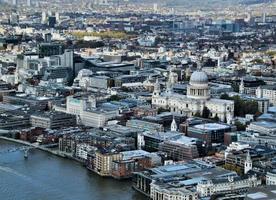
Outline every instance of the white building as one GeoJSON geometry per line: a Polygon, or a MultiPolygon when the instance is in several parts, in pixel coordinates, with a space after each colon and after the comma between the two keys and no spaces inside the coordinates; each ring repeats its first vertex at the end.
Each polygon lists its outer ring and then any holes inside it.
{"type": "Polygon", "coordinates": [[[202,114],[204,109],[207,108],[210,112],[209,117],[218,117],[221,121],[225,121],[230,124],[234,117],[234,103],[233,101],[211,98],[210,93],[208,82],[208,78],[205,72],[201,71],[196,71],[191,76],[189,85],[187,87],[187,96],[179,94],[173,93],[172,88],[174,78],[170,72],[169,79],[167,83],[167,88],[165,92],[161,92],[160,85],[157,80],[155,84],[152,99],[152,104],[158,107],[169,108],[173,112],[181,114],[188,116],[193,116],[197,114],[202,114]]]}
{"type": "Polygon", "coordinates": [[[276,171],[274,170],[275,171],[267,172],[266,177],[266,185],[276,185],[276,171]]]}
{"type": "Polygon", "coordinates": [[[227,156],[230,152],[235,151],[240,151],[245,149],[249,149],[250,147],[250,145],[249,144],[245,144],[238,142],[232,142],[227,148],[225,151],[225,160],[227,156]]]}
{"type": "Polygon", "coordinates": [[[253,176],[247,179],[242,179],[238,177],[229,177],[228,180],[216,182],[211,180],[205,181],[200,182],[197,186],[197,193],[198,191],[200,197],[209,197],[215,194],[222,194],[230,191],[237,190],[241,190],[253,187],[255,187],[261,184],[261,180],[257,179],[257,177],[253,176]]]}
{"type": "Polygon", "coordinates": [[[58,106],[54,106],[56,111],[65,112],[69,114],[72,114],[77,116],[77,123],[85,126],[98,128],[103,127],[106,125],[107,121],[112,119],[117,116],[118,116],[119,112],[119,110],[108,110],[100,109],[96,108],[96,99],[92,97],[87,98],[85,97],[81,97],[68,96],[66,102],[66,109],[63,108],[58,106]]]}
{"type": "Polygon", "coordinates": [[[256,89],[256,96],[259,98],[264,98],[269,99],[269,103],[274,106],[276,106],[276,85],[267,85],[265,86],[261,86],[256,89]]]}
{"type": "Polygon", "coordinates": [[[270,135],[275,135],[276,133],[276,124],[275,122],[265,121],[258,121],[254,122],[250,123],[250,124],[246,129],[247,131],[251,131],[270,135]]]}
{"type": "Polygon", "coordinates": [[[88,144],[84,143],[79,143],[81,144],[77,144],[76,147],[76,157],[84,160],[87,160],[87,156],[88,152],[94,149],[95,147],[92,146],[88,144]]]}
{"type": "Polygon", "coordinates": [[[149,47],[154,46],[154,45],[156,41],[156,36],[152,36],[149,35],[142,37],[138,39],[138,42],[140,46],[145,46],[149,47]]]}
{"type": "Polygon", "coordinates": [[[197,192],[189,190],[184,187],[178,188],[172,187],[168,187],[168,185],[167,184],[163,185],[155,184],[155,181],[153,181],[150,186],[151,190],[151,194],[150,195],[151,199],[156,200],[169,200],[167,199],[176,200],[197,200],[198,198],[197,192]]]}

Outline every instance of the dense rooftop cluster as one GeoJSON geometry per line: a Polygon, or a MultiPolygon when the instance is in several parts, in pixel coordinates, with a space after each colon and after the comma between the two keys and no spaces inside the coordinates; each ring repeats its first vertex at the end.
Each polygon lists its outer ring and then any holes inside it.
{"type": "Polygon", "coordinates": [[[159,3],[127,1],[70,1],[50,1],[48,6],[42,1],[6,1],[0,0],[2,4],[0,16],[0,135],[29,142],[43,148],[47,148],[49,152],[81,162],[92,173],[117,179],[133,179],[133,188],[153,200],[176,199],[255,199],[272,196],[276,182],[276,29],[275,1],[240,1],[236,4],[229,0],[225,1],[225,7],[219,11],[211,6],[201,10],[194,6],[187,10],[187,5],[174,6],[166,1],[159,3]],[[260,9],[256,4],[265,8],[260,9]]]}

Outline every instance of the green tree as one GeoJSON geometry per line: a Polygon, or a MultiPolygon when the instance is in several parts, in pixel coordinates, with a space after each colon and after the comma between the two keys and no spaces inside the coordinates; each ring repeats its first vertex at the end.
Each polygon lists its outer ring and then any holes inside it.
{"type": "Polygon", "coordinates": [[[202,116],[203,118],[207,118],[208,119],[210,115],[210,111],[205,105],[203,109],[202,116]]]}
{"type": "Polygon", "coordinates": [[[121,90],[124,92],[131,92],[132,90],[130,88],[123,86],[122,85],[121,90]]]}
{"type": "Polygon", "coordinates": [[[194,116],[197,117],[201,117],[201,113],[200,112],[196,112],[194,116]]]}
{"type": "Polygon", "coordinates": [[[237,131],[245,131],[246,129],[246,125],[245,125],[238,121],[236,121],[235,124],[236,128],[237,126],[237,131]]]}
{"type": "Polygon", "coordinates": [[[219,121],[219,118],[217,114],[216,114],[214,118],[212,119],[215,121],[219,121]]]}
{"type": "Polygon", "coordinates": [[[121,31],[107,31],[95,32],[79,31],[75,31],[70,33],[78,39],[82,39],[86,36],[90,36],[99,37],[105,39],[127,39],[135,36],[133,35],[129,35],[125,32],[121,31]]]}
{"type": "Polygon", "coordinates": [[[237,116],[243,117],[247,114],[251,114],[256,115],[258,112],[258,103],[254,100],[245,100],[240,98],[240,96],[236,95],[237,96],[230,97],[226,94],[222,94],[224,95],[221,95],[221,99],[232,100],[234,101],[234,115],[237,116]]]}
{"type": "Polygon", "coordinates": [[[158,111],[157,110],[158,114],[165,112],[171,112],[169,111],[171,110],[167,109],[161,107],[157,109],[159,110],[158,111]]]}
{"type": "Polygon", "coordinates": [[[272,57],[276,56],[276,51],[268,51],[267,54],[272,57]]]}
{"type": "Polygon", "coordinates": [[[222,94],[220,98],[223,99],[230,100],[230,98],[228,94],[224,93],[225,94],[222,94]]]}
{"type": "Polygon", "coordinates": [[[109,97],[109,101],[118,101],[124,98],[120,97],[122,96],[116,95],[112,95],[109,97]]]}
{"type": "Polygon", "coordinates": [[[231,87],[233,88],[234,92],[239,92],[239,86],[236,84],[232,84],[231,87]]]}
{"type": "Polygon", "coordinates": [[[261,59],[257,58],[252,61],[254,64],[263,64],[265,62],[261,59]]]}

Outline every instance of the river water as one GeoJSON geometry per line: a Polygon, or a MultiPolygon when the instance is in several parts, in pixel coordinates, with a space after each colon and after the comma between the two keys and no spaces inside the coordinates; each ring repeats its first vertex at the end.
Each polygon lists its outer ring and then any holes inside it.
{"type": "Polygon", "coordinates": [[[0,200],[110,200],[126,200],[130,199],[137,200],[142,200],[146,199],[131,188],[131,181],[119,181],[108,178],[104,178],[94,174],[81,165],[74,161],[61,158],[55,156],[38,150],[30,150],[28,159],[24,160],[24,153],[19,151],[11,152],[8,153],[5,151],[19,146],[16,144],[0,140],[0,200]]]}

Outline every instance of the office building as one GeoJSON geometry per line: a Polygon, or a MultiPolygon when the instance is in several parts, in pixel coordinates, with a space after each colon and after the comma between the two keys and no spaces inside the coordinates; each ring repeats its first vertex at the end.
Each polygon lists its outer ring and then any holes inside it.
{"type": "Polygon", "coordinates": [[[35,114],[31,115],[30,119],[31,121],[31,125],[34,127],[38,127],[48,129],[56,129],[64,127],[72,127],[76,125],[76,116],[60,112],[53,111],[55,112],[47,112],[35,114]]]}

